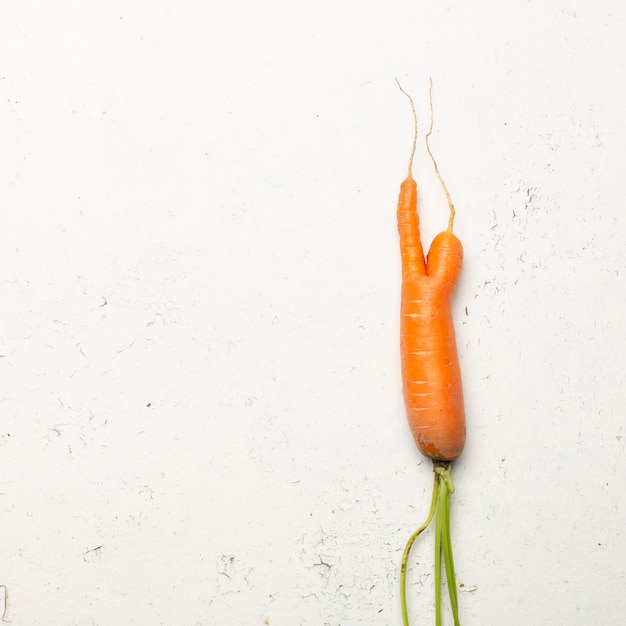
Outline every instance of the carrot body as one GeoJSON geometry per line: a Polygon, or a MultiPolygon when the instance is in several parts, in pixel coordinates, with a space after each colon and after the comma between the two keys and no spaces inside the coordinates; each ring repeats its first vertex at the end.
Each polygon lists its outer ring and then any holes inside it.
{"type": "Polygon", "coordinates": [[[401,352],[403,391],[408,421],[417,446],[424,455],[436,461],[452,461],[460,456],[464,447],[466,430],[462,386],[451,309],[451,300],[461,271],[463,252],[461,243],[450,228],[436,236],[425,260],[420,237],[419,220],[417,212],[417,186],[410,174],[402,183],[398,204],[397,215],[402,261],[401,320],[401,352]]]}

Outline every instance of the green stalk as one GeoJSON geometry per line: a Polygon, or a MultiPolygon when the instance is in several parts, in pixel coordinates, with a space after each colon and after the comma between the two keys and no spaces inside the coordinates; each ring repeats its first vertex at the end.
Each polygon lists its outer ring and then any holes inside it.
{"type": "Polygon", "coordinates": [[[450,495],[455,491],[451,476],[449,463],[443,463],[435,462],[435,477],[430,511],[426,522],[411,535],[404,550],[400,574],[400,591],[403,625],[409,626],[406,593],[406,577],[409,554],[412,546],[417,537],[429,526],[436,512],[435,529],[435,601],[436,626],[442,626],[441,603],[441,558],[443,557],[450,600],[455,626],[460,626],[458,611],[458,600],[452,548],[450,522],[450,495]]]}
{"type": "Polygon", "coordinates": [[[439,488],[439,477],[435,474],[430,511],[426,520],[410,537],[405,547],[403,555],[400,573],[400,592],[403,626],[409,626],[406,593],[406,577],[408,560],[411,548],[417,538],[430,524],[435,513],[439,488]]]}
{"type": "Polygon", "coordinates": [[[443,523],[443,546],[444,558],[448,588],[455,626],[459,626],[460,623],[458,613],[458,601],[452,547],[450,525],[450,495],[452,492],[448,490],[446,497],[446,501],[444,509],[442,513],[444,518],[443,523]]]}
{"type": "Polygon", "coordinates": [[[442,544],[448,589],[455,626],[460,626],[458,614],[458,601],[452,549],[450,525],[450,494],[454,492],[454,488],[449,471],[447,468],[442,476],[441,497],[441,505],[436,515],[442,517],[442,544]]]}
{"type": "Polygon", "coordinates": [[[441,561],[442,547],[443,525],[442,510],[445,509],[445,502],[448,495],[448,489],[445,480],[442,480],[441,474],[437,471],[438,467],[436,470],[440,484],[439,494],[435,524],[435,599],[436,621],[436,626],[441,626],[441,561]]]}

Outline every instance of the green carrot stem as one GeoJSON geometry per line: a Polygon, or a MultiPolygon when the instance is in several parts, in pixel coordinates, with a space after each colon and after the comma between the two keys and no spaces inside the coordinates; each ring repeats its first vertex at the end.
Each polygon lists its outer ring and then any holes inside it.
{"type": "Polygon", "coordinates": [[[451,476],[449,463],[435,462],[434,472],[435,476],[430,510],[426,522],[411,535],[404,549],[400,574],[400,591],[403,625],[409,626],[406,593],[406,578],[408,562],[410,551],[416,539],[430,524],[436,512],[435,525],[435,604],[436,626],[442,626],[441,603],[441,560],[443,556],[449,595],[455,626],[460,626],[458,611],[458,600],[452,548],[450,522],[450,495],[455,491],[451,476]]]}
{"type": "Polygon", "coordinates": [[[408,561],[411,548],[417,538],[430,524],[434,516],[436,508],[439,489],[439,480],[437,474],[435,474],[430,511],[426,520],[410,537],[405,547],[403,555],[400,573],[400,592],[403,626],[409,626],[406,593],[406,578],[408,561]]]}
{"type": "Polygon", "coordinates": [[[444,480],[441,480],[441,476],[439,475],[440,488],[437,506],[437,511],[435,523],[435,578],[434,582],[435,586],[435,604],[436,626],[441,626],[441,566],[442,544],[443,526],[442,511],[445,507],[445,500],[448,493],[448,488],[444,480]]]}
{"type": "Polygon", "coordinates": [[[438,510],[437,515],[442,515],[442,544],[448,589],[455,626],[459,626],[458,607],[458,601],[451,538],[450,523],[450,493],[454,488],[448,471],[447,480],[443,480],[442,487],[443,497],[442,508],[438,510]],[[452,484],[452,490],[448,489],[452,484]]]}

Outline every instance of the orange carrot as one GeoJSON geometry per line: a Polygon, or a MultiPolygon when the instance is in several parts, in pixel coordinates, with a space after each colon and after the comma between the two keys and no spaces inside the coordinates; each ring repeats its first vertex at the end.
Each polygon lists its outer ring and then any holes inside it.
{"type": "Polygon", "coordinates": [[[413,436],[420,451],[429,458],[440,461],[452,461],[460,456],[465,443],[465,419],[462,388],[451,309],[451,299],[461,271],[463,252],[461,242],[452,232],[454,208],[450,200],[450,217],[448,229],[435,236],[425,260],[420,237],[419,220],[417,212],[417,185],[411,175],[412,151],[408,177],[402,182],[397,211],[397,216],[402,262],[401,323],[401,352],[403,391],[408,420],[413,436]]]}
{"type": "Polygon", "coordinates": [[[429,145],[429,138],[433,129],[432,80],[430,98],[431,125],[426,137],[426,146],[447,199],[450,211],[448,229],[435,236],[426,259],[422,248],[417,210],[417,186],[412,176],[412,164],[417,142],[417,118],[412,98],[397,84],[410,101],[415,123],[415,130],[407,178],[402,182],[397,210],[397,216],[402,263],[401,312],[401,353],[403,392],[409,425],[419,450],[433,460],[435,476],[431,506],[426,522],[413,533],[405,546],[400,573],[400,591],[403,625],[409,624],[406,590],[406,582],[409,554],[414,541],[430,524],[436,512],[435,533],[435,608],[436,626],[441,626],[441,560],[443,556],[455,626],[460,626],[450,527],[450,495],[454,492],[449,463],[459,457],[464,447],[466,430],[462,388],[451,309],[451,300],[461,272],[463,253],[461,242],[452,232],[455,209],[429,145]]]}

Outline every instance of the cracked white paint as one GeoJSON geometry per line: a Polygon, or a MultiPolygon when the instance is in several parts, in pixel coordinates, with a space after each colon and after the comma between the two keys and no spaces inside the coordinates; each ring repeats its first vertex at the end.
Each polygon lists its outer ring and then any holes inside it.
{"type": "MultiPolygon", "coordinates": [[[[507,624],[618,624],[624,614],[625,513],[624,358],[626,140],[623,52],[626,12],[622,2],[568,2],[388,3],[84,3],[5,2],[0,10],[0,171],[0,586],[6,585],[6,618],[15,626],[153,625],[399,626],[398,571],[404,541],[426,515],[433,473],[415,450],[403,413],[398,348],[400,266],[394,207],[410,150],[412,121],[394,76],[413,94],[422,131],[415,162],[425,240],[446,226],[447,208],[422,142],[428,119],[428,74],[434,78],[435,129],[431,143],[457,208],[455,230],[465,245],[465,267],[454,305],[468,416],[467,448],[455,466],[452,520],[462,625],[507,624]]],[[[432,534],[417,543],[409,571],[410,608],[416,623],[432,623],[432,534]]]]}

